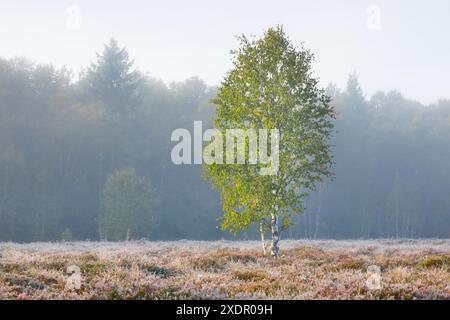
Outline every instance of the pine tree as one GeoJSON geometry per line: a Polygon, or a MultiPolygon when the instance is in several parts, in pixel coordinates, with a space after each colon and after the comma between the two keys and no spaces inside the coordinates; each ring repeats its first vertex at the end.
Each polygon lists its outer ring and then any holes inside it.
{"type": "Polygon", "coordinates": [[[123,113],[139,105],[140,101],[139,87],[142,80],[140,73],[133,68],[134,61],[130,59],[129,55],[126,48],[120,48],[116,39],[111,39],[109,43],[105,45],[102,53],[97,55],[97,61],[89,67],[86,77],[85,82],[92,98],[100,102],[112,113],[123,113]]]}

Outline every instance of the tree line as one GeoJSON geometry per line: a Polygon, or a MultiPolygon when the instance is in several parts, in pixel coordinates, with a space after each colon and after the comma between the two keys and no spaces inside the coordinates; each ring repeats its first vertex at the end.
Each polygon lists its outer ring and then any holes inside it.
{"type": "MultiPolygon", "coordinates": [[[[171,132],[178,128],[191,128],[195,119],[212,127],[215,109],[210,101],[218,96],[217,88],[207,86],[201,79],[191,78],[182,82],[167,84],[136,69],[128,52],[112,39],[93,63],[77,76],[65,68],[36,64],[21,58],[0,61],[0,241],[92,240],[159,239],[218,239],[232,236],[219,228],[222,206],[220,196],[202,177],[202,168],[196,165],[178,166],[171,162],[171,132]]],[[[331,84],[325,90],[336,113],[331,141],[335,164],[330,168],[336,179],[326,179],[305,199],[303,214],[292,218],[294,224],[283,237],[332,238],[450,237],[450,99],[426,106],[406,98],[396,91],[376,93],[370,97],[364,95],[356,76],[352,75],[343,90],[331,84]]],[[[256,226],[238,235],[243,239],[260,237],[256,226]]]]}

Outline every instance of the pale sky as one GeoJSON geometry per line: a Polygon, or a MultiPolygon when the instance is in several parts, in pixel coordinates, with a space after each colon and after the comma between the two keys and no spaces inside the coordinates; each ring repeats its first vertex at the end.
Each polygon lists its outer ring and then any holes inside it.
{"type": "Polygon", "coordinates": [[[0,57],[24,56],[40,63],[52,63],[59,67],[64,65],[78,72],[81,67],[89,65],[110,37],[115,37],[121,45],[126,46],[139,69],[167,82],[180,81],[192,76],[198,76],[211,85],[217,85],[231,66],[229,50],[236,48],[238,43],[235,36],[241,34],[260,36],[265,28],[281,24],[294,43],[301,43],[314,52],[316,57],[314,72],[324,87],[331,81],[343,88],[350,73],[357,72],[364,91],[369,95],[378,90],[397,89],[407,97],[426,103],[435,102],[440,98],[450,98],[450,0],[418,1],[378,1],[352,0],[340,1],[326,0],[312,1],[286,0],[282,1],[246,0],[137,1],[76,0],[70,1],[42,0],[38,1],[0,0],[0,57]],[[81,10],[79,20],[76,7],[81,10]]]}

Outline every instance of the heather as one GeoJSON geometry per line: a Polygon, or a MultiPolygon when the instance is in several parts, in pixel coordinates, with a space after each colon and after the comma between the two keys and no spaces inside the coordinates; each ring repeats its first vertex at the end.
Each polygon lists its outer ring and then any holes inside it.
{"type": "Polygon", "coordinates": [[[0,299],[7,299],[450,299],[450,240],[362,240],[346,241],[324,240],[283,240],[279,259],[262,255],[259,241],[185,241],[163,242],[137,241],[129,242],[81,242],[21,244],[0,243],[0,299]],[[373,264],[381,269],[381,288],[369,289],[366,283],[368,276],[367,268],[373,264]],[[81,275],[81,287],[76,289],[67,288],[67,268],[72,265],[79,266],[81,275]]]}

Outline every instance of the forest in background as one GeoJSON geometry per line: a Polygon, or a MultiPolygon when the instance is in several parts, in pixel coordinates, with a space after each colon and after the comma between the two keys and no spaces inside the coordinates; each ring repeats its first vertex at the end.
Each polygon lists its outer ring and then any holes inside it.
{"type": "MultiPolygon", "coordinates": [[[[102,213],[110,206],[117,207],[123,203],[109,203],[109,192],[121,194],[121,189],[110,185],[111,177],[121,172],[135,177],[133,187],[137,192],[146,186],[151,194],[152,219],[127,222],[145,226],[145,230],[132,234],[131,238],[167,239],[200,239],[209,240],[231,237],[220,229],[221,206],[219,196],[202,177],[202,168],[198,165],[177,166],[172,163],[170,154],[173,144],[170,140],[173,129],[181,128],[192,129],[194,120],[203,120],[204,127],[213,125],[214,108],[209,101],[215,97],[215,88],[194,77],[183,82],[166,84],[134,68],[126,50],[112,40],[92,64],[77,77],[64,68],[35,64],[21,58],[0,61],[0,241],[97,240],[101,238],[102,213]]],[[[346,89],[330,85],[326,89],[337,112],[333,145],[335,164],[333,168],[335,179],[326,182],[307,199],[305,212],[282,238],[403,238],[450,237],[450,99],[426,106],[406,98],[396,91],[376,93],[370,97],[365,96],[355,75],[350,75],[346,89]]],[[[256,238],[257,234],[251,230],[238,238],[256,238]]],[[[123,221],[108,221],[119,226],[123,221]]],[[[142,197],[134,197],[143,205],[142,197]]]]}

